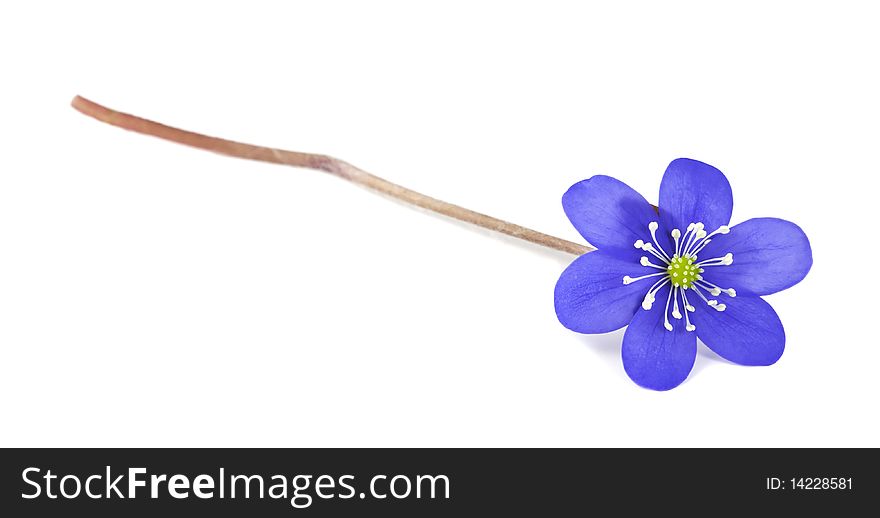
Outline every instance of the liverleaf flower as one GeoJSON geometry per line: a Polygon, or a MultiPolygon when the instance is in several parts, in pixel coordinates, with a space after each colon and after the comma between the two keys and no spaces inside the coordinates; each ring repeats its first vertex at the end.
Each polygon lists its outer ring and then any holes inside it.
{"type": "Polygon", "coordinates": [[[578,232],[598,250],[579,256],[561,274],[555,289],[555,307],[558,320],[567,328],[580,333],[605,333],[628,326],[623,337],[622,358],[625,371],[636,384],[653,390],[670,390],[686,380],[695,362],[698,338],[722,358],[741,365],[772,365],[782,356],[786,340],[782,323],[773,308],[760,297],[792,287],[804,278],[812,266],[811,246],[805,234],[796,224],[777,218],[754,218],[729,227],[733,204],[732,190],[726,177],[716,168],[693,159],[674,159],[662,178],[657,209],[626,184],[609,176],[597,175],[573,185],[562,197],[564,211],[578,232]]]}
{"type": "Polygon", "coordinates": [[[316,170],[412,205],[530,243],[577,256],[561,276],[555,288],[555,307],[558,318],[565,327],[581,333],[604,333],[628,326],[623,338],[622,356],[626,373],[641,386],[657,390],[669,390],[686,379],[694,363],[698,337],[715,352],[733,362],[746,365],[769,365],[777,361],[784,350],[785,336],[779,317],[761,297],[788,288],[803,279],[813,263],[809,241],[797,225],[777,218],[755,218],[729,228],[733,202],[730,185],[722,173],[712,166],[690,159],[677,159],[669,165],[661,183],[658,209],[625,184],[609,176],[596,176],[573,185],[562,198],[564,210],[575,227],[595,248],[550,235],[414,191],[331,156],[255,145],[196,133],[109,108],[76,95],[70,104],[78,111],[101,122],[146,135],[232,157],[316,170]]]}

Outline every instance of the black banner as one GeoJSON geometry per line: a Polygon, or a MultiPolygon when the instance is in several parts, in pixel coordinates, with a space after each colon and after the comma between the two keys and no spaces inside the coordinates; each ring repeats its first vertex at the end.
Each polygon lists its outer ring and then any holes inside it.
{"type": "Polygon", "coordinates": [[[272,516],[338,516],[352,515],[385,516],[466,515],[478,512],[536,515],[608,511],[626,517],[638,512],[668,515],[739,511],[757,512],[804,509],[848,515],[847,510],[876,512],[880,459],[876,450],[838,449],[7,449],[2,451],[2,507],[4,516],[49,516],[53,515],[116,516],[147,515],[192,516],[196,513],[272,516]]]}

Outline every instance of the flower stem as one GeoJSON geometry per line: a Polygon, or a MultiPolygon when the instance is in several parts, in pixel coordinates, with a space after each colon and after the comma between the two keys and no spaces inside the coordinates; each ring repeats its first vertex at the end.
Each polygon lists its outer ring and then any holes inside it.
{"type": "Polygon", "coordinates": [[[298,167],[320,170],[399,200],[440,214],[543,246],[576,255],[580,255],[595,250],[590,247],[552,236],[421,194],[371,174],[343,161],[329,156],[291,151],[243,143],[209,136],[176,128],[139,117],[110,109],[77,95],[71,102],[72,107],[84,114],[98,120],[124,129],[228,156],[298,167]]]}

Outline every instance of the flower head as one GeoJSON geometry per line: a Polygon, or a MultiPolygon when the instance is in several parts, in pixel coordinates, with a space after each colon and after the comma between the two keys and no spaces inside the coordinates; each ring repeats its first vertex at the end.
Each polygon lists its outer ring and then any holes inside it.
{"type": "Polygon", "coordinates": [[[676,159],[668,166],[661,183],[657,210],[628,185],[608,176],[596,176],[573,185],[563,196],[563,208],[578,232],[599,250],[578,257],[561,275],[555,290],[555,310],[562,325],[580,333],[604,333],[629,325],[623,337],[622,355],[625,371],[638,385],[655,390],[669,390],[684,381],[694,365],[697,337],[716,353],[730,361],[745,365],[772,365],[782,356],[785,340],[784,329],[774,309],[760,297],[789,288],[804,278],[812,265],[811,247],[805,234],[796,224],[776,218],[755,218],[729,227],[733,204],[732,191],[724,174],[710,165],[690,159],[676,159]]]}

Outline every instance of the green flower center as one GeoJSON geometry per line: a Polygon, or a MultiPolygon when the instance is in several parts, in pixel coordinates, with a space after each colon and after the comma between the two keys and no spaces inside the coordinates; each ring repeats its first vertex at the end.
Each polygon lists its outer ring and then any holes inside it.
{"type": "Polygon", "coordinates": [[[674,287],[678,287],[691,288],[702,270],[698,266],[694,264],[694,258],[690,257],[673,257],[667,269],[668,275],[671,282],[674,287]]]}

